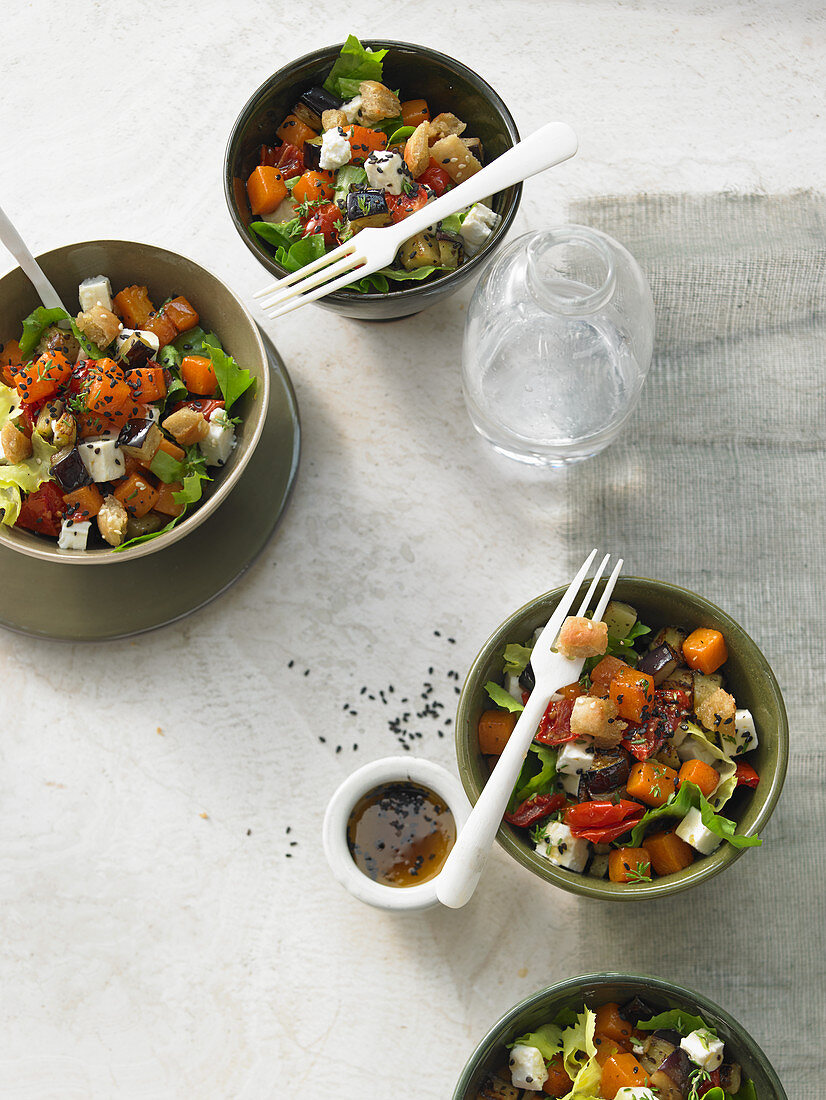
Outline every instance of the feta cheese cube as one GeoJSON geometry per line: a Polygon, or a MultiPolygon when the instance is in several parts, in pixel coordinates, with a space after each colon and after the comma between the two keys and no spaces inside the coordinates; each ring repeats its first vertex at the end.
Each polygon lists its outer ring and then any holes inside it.
{"type": "Polygon", "coordinates": [[[519,683],[519,676],[508,672],[505,677],[505,689],[515,701],[522,704],[522,689],[519,683]]]}
{"type": "Polygon", "coordinates": [[[574,837],[569,827],[561,822],[551,822],[545,826],[542,840],[536,845],[537,854],[545,857],[553,864],[577,872],[582,872],[587,862],[590,852],[589,841],[574,837]]]}
{"type": "Polygon", "coordinates": [[[473,256],[483,247],[487,240],[501,221],[501,216],[481,203],[476,203],[471,208],[464,220],[459,231],[463,239],[465,250],[468,256],[473,256]]]}
{"type": "Polygon", "coordinates": [[[584,772],[590,770],[593,760],[593,749],[589,742],[582,740],[564,742],[558,752],[556,766],[557,773],[573,775],[580,775],[584,772]]]}
{"type": "Polygon", "coordinates": [[[525,1089],[529,1091],[541,1092],[548,1075],[543,1056],[539,1049],[528,1045],[517,1044],[511,1049],[509,1063],[513,1087],[521,1089],[525,1089]]]}
{"type": "Polygon", "coordinates": [[[352,150],[343,130],[338,127],[327,131],[323,135],[319,163],[322,170],[336,170],[350,163],[352,150]]]}
{"type": "Polygon", "coordinates": [[[97,483],[115,480],[125,475],[125,461],[116,439],[98,439],[84,441],[78,445],[80,456],[92,480],[97,483]]]}
{"type": "Polygon", "coordinates": [[[650,1089],[646,1087],[638,1087],[624,1086],[619,1089],[615,1095],[615,1100],[657,1100],[655,1093],[650,1089]]]}
{"type": "Polygon", "coordinates": [[[379,150],[372,152],[365,162],[364,167],[370,187],[385,190],[394,195],[401,195],[404,190],[404,184],[410,180],[410,173],[399,154],[388,150],[379,150]]]}
{"type": "Polygon", "coordinates": [[[224,408],[214,409],[209,418],[207,435],[198,445],[208,466],[223,466],[236,445],[235,430],[224,408]]]}
{"type": "Polygon", "coordinates": [[[84,280],[79,286],[78,295],[81,311],[87,312],[98,304],[110,311],[112,310],[112,298],[110,281],[106,276],[98,275],[84,280]]]}
{"type": "Polygon", "coordinates": [[[580,782],[580,774],[563,774],[557,775],[557,781],[560,788],[568,795],[574,797],[578,794],[580,782]]]}
{"type": "Polygon", "coordinates": [[[735,712],[734,723],[734,732],[730,733],[721,729],[720,734],[721,745],[724,753],[731,757],[753,750],[758,746],[759,741],[753,716],[748,709],[740,709],[735,712]]]}
{"type": "Polygon", "coordinates": [[[350,124],[357,122],[360,116],[363,100],[361,95],[358,95],[351,100],[343,104],[341,109],[350,124]]]}
{"type": "Polygon", "coordinates": [[[676,835],[702,854],[707,855],[712,853],[721,843],[721,838],[709,830],[703,825],[700,810],[693,807],[686,815],[675,830],[676,835]]]}
{"type": "Polygon", "coordinates": [[[703,1069],[709,1072],[716,1070],[723,1063],[724,1043],[719,1039],[708,1029],[703,1028],[692,1032],[687,1036],[681,1039],[680,1046],[690,1060],[703,1069]]]}
{"type": "Polygon", "coordinates": [[[692,735],[686,738],[676,749],[678,757],[684,762],[693,759],[697,759],[709,765],[719,767],[719,755],[715,755],[703,741],[692,735]]]}
{"type": "Polygon", "coordinates": [[[62,523],[57,545],[59,549],[86,550],[88,536],[91,525],[91,521],[77,522],[69,518],[65,518],[62,523]]]}

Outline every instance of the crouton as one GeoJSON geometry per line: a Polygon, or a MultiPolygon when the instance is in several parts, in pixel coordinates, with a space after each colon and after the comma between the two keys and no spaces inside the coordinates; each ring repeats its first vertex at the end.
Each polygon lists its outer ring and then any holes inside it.
{"type": "Polygon", "coordinates": [[[329,109],[322,112],[322,131],[348,126],[349,122],[344,112],[338,109],[329,109]]]}
{"type": "Polygon", "coordinates": [[[718,688],[698,705],[695,710],[696,715],[705,729],[712,732],[733,732],[736,709],[736,703],[734,698],[722,688],[718,688]]]}
{"type": "Polygon", "coordinates": [[[460,135],[465,131],[467,127],[465,123],[458,119],[456,115],[450,112],[443,112],[431,120],[431,130],[432,140],[437,140],[440,138],[452,135],[460,135]]]}
{"type": "Polygon", "coordinates": [[[126,509],[118,499],[110,494],[105,498],[97,516],[97,522],[101,535],[108,544],[115,547],[123,542],[126,531],[128,516],[126,509]]]}
{"type": "Polygon", "coordinates": [[[482,166],[457,135],[453,134],[439,140],[430,147],[430,154],[435,160],[438,166],[448,174],[456,183],[460,183],[481,170],[482,166]]]}
{"type": "Polygon", "coordinates": [[[608,644],[607,625],[603,622],[580,617],[569,616],[562,625],[557,643],[557,649],[564,656],[570,658],[585,658],[604,654],[608,644]]]}
{"type": "Polygon", "coordinates": [[[395,118],[401,114],[401,104],[397,96],[386,86],[376,81],[369,80],[360,82],[359,89],[362,100],[359,112],[364,125],[368,127],[386,118],[395,118]]]}
{"type": "Polygon", "coordinates": [[[167,417],[162,424],[163,428],[167,431],[183,446],[190,446],[205,439],[209,432],[209,425],[202,413],[189,408],[185,407],[167,417]]]}
{"type": "Polygon", "coordinates": [[[429,139],[430,123],[425,119],[416,129],[406,142],[404,153],[404,160],[414,179],[420,175],[427,169],[430,159],[429,139]]]}
{"type": "Polygon", "coordinates": [[[89,311],[79,313],[76,319],[77,326],[84,335],[102,350],[107,348],[114,340],[121,330],[121,323],[118,317],[113,312],[96,303],[89,311]]]}
{"type": "Polygon", "coordinates": [[[616,705],[612,700],[586,696],[580,696],[575,700],[570,720],[571,733],[579,737],[586,736],[591,737],[595,745],[604,748],[617,746],[621,740],[626,724],[619,718],[616,705]]]}

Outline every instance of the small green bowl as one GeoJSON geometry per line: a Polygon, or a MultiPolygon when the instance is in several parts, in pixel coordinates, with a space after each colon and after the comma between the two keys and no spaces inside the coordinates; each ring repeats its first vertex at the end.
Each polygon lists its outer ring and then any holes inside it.
{"type": "MultiPolygon", "coordinates": [[[[703,625],[721,630],[730,655],[722,671],[739,707],[747,707],[754,716],[759,736],[759,747],[749,757],[761,777],[756,790],[739,789],[722,812],[738,822],[738,832],[751,836],[762,831],[779,799],[787,768],[789,734],[787,717],[781,691],[768,662],[750,636],[722,610],[695,593],[663,581],[624,576],[616,585],[614,597],[635,607],[642,621],[656,630],[671,623],[692,630],[703,625]]],[[[544,626],[566,589],[560,587],[529,602],[498,627],[479,652],[467,676],[459,701],[455,736],[459,773],[469,799],[474,805],[488,777],[487,763],[478,748],[477,729],[479,715],[487,706],[484,682],[501,677],[501,655],[508,642],[528,642],[538,626],[544,626]]],[[[578,895],[618,901],[632,901],[674,895],[714,876],[732,864],[744,851],[725,842],[710,856],[699,856],[690,868],[646,883],[620,884],[565,870],[540,857],[517,829],[503,823],[496,836],[499,843],[517,861],[544,880],[578,895]]]]}
{"type": "Polygon", "coordinates": [[[753,1082],[760,1100],[787,1100],[786,1092],[765,1054],[743,1026],[716,1004],[699,994],[658,978],[626,974],[606,973],[571,978],[543,989],[524,999],[501,1018],[479,1044],[466,1064],[453,1095],[453,1100],[474,1100],[486,1074],[500,1069],[507,1061],[506,1044],[552,1019],[563,1009],[582,1010],[583,1002],[593,1008],[608,1002],[624,1003],[639,994],[658,1011],[679,1008],[703,1018],[730,1047],[731,1053],[743,1069],[745,1076],[753,1082]]]}

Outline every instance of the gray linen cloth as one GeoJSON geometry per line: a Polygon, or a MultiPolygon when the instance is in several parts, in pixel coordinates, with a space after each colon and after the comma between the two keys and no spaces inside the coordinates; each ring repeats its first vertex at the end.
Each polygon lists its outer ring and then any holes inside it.
{"type": "Polygon", "coordinates": [[[585,954],[607,967],[656,973],[702,991],[733,1013],[763,1046],[793,1100],[822,1099],[826,1024],[826,887],[826,799],[824,793],[826,726],[826,414],[823,386],[826,322],[826,197],[802,193],[789,196],[643,196],[583,202],[574,207],[571,220],[602,229],[622,242],[638,258],[652,285],[658,321],[654,361],[638,409],[620,439],[605,454],[568,472],[571,568],[580,562],[584,548],[595,545],[625,556],[627,573],[671,580],[704,594],[732,614],[758,642],[776,672],[789,710],[792,756],[784,790],[760,848],[747,852],[729,871],[686,895],[646,905],[587,908],[585,954]]]}

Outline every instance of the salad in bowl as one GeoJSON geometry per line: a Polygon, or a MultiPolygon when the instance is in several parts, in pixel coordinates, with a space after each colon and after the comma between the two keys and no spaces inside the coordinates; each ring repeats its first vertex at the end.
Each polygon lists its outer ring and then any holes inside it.
{"type": "Polygon", "coordinates": [[[201,500],[204,486],[227,463],[236,446],[235,402],[256,383],[252,375],[225,352],[218,336],[201,328],[197,307],[182,293],[154,303],[146,285],[132,284],[114,288],[106,274],[89,274],[77,288],[80,310],[74,318],[63,308],[38,307],[21,320],[20,336],[6,341],[0,354],[0,510],[2,527],[29,531],[62,551],[127,550],[172,531],[201,500]]]}

